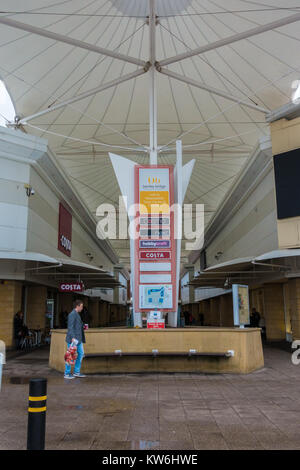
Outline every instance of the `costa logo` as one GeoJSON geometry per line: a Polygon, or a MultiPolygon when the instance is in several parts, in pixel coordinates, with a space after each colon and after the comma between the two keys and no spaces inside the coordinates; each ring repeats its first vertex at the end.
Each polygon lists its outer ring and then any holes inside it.
{"type": "Polygon", "coordinates": [[[63,292],[82,292],[84,289],[84,287],[82,282],[74,283],[67,282],[63,283],[60,283],[59,288],[60,291],[63,292]]]}
{"type": "Polygon", "coordinates": [[[61,202],[59,205],[59,213],[58,236],[58,250],[71,258],[72,240],[72,214],[64,207],[61,202]]]}
{"type": "Polygon", "coordinates": [[[148,251],[141,251],[140,254],[140,259],[158,260],[161,259],[170,259],[171,257],[171,253],[167,251],[154,251],[156,252],[148,251]]]}
{"type": "Polygon", "coordinates": [[[66,250],[70,252],[71,252],[71,241],[68,239],[63,235],[62,235],[60,239],[61,246],[66,250]]]}

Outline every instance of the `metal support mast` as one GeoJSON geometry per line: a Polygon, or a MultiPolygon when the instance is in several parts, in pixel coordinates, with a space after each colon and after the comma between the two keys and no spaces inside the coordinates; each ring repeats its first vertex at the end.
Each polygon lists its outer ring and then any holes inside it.
{"type": "Polygon", "coordinates": [[[149,117],[150,149],[150,164],[155,165],[157,164],[157,101],[156,78],[156,29],[156,21],[155,6],[156,0],[149,0],[149,32],[150,54],[150,61],[151,65],[149,71],[149,117]]]}

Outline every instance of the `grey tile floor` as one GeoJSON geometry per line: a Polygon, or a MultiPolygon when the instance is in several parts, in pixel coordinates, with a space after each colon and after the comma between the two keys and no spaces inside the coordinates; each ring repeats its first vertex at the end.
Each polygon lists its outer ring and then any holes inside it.
{"type": "Polygon", "coordinates": [[[48,377],[48,387],[46,449],[179,449],[300,449],[300,366],[292,365],[290,354],[283,350],[265,347],[265,368],[248,375],[173,374],[129,375],[95,375],[66,382],[62,375],[48,368],[48,350],[41,350],[9,360],[5,366],[2,389],[0,393],[0,449],[26,449],[28,382],[29,377],[48,377]]]}

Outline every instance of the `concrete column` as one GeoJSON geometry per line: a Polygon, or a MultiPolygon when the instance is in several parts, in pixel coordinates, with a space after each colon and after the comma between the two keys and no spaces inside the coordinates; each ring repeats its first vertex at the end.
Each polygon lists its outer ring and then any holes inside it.
{"type": "Polygon", "coordinates": [[[69,313],[72,311],[73,307],[72,294],[66,293],[59,293],[59,313],[62,311],[66,311],[69,313]]]}
{"type": "Polygon", "coordinates": [[[22,284],[18,282],[14,281],[1,281],[0,286],[0,302],[1,306],[0,311],[0,340],[4,341],[8,349],[14,346],[13,339],[13,322],[15,313],[19,310],[21,310],[22,284]]]}
{"type": "Polygon", "coordinates": [[[106,307],[106,303],[100,301],[99,304],[98,310],[99,326],[103,327],[105,324],[105,319],[106,307]]]}
{"type": "Polygon", "coordinates": [[[193,303],[191,306],[193,318],[195,322],[196,325],[199,325],[199,303],[197,302],[198,303],[193,303]]]}
{"type": "Polygon", "coordinates": [[[90,327],[94,327],[98,326],[99,320],[99,315],[98,300],[90,298],[88,304],[88,309],[90,316],[90,327]]]}
{"type": "MultiPolygon", "coordinates": [[[[188,272],[189,276],[188,277],[188,281],[191,282],[194,278],[195,270],[195,266],[193,265],[185,265],[184,267],[188,272]]],[[[195,300],[194,290],[194,286],[189,286],[189,303],[193,303],[195,300]]]]}
{"type": "Polygon", "coordinates": [[[292,331],[292,336],[293,340],[300,339],[300,277],[295,279],[291,279],[288,281],[289,299],[289,312],[292,331]]]}
{"type": "Polygon", "coordinates": [[[285,332],[285,323],[284,306],[283,285],[279,283],[275,283],[271,284],[264,284],[264,309],[265,313],[266,333],[266,339],[272,341],[285,340],[286,333],[285,332]]]}
{"type": "Polygon", "coordinates": [[[221,325],[219,326],[228,327],[233,327],[234,322],[233,319],[233,306],[232,295],[230,294],[228,295],[224,295],[220,297],[220,305],[221,321],[221,325]]]}
{"type": "Polygon", "coordinates": [[[204,325],[211,325],[211,318],[210,305],[210,301],[211,300],[207,299],[201,302],[202,313],[204,314],[204,325]]]}
{"type": "Polygon", "coordinates": [[[219,297],[215,297],[210,299],[210,313],[211,315],[210,322],[212,326],[220,326],[220,301],[219,297]]]}
{"type": "Polygon", "coordinates": [[[46,309],[47,287],[41,286],[28,286],[27,309],[27,324],[28,328],[35,329],[45,329],[45,324],[46,316],[45,318],[46,309]]]}
{"type": "MultiPolygon", "coordinates": [[[[115,304],[119,304],[120,302],[120,288],[118,287],[114,287],[113,292],[113,303],[115,304]]],[[[114,271],[114,276],[116,280],[116,281],[120,282],[120,272],[122,271],[123,267],[124,266],[118,265],[116,267],[115,265],[113,269],[114,271]]]]}
{"type": "Polygon", "coordinates": [[[104,326],[108,326],[110,318],[110,304],[106,302],[105,304],[104,315],[104,326]]]}

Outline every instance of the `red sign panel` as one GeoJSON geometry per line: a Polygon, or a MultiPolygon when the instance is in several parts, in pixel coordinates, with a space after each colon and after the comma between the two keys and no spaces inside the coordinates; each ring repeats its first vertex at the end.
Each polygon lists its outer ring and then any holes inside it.
{"type": "Polygon", "coordinates": [[[170,259],[171,257],[171,252],[169,251],[141,251],[140,254],[140,259],[153,260],[159,260],[170,259]]]}
{"type": "Polygon", "coordinates": [[[59,218],[58,241],[58,250],[71,258],[72,238],[72,215],[60,202],[59,207],[59,218]]]}
{"type": "Polygon", "coordinates": [[[62,292],[83,292],[84,290],[84,286],[82,282],[64,282],[59,284],[59,291],[62,292]]]}
{"type": "Polygon", "coordinates": [[[161,329],[165,328],[165,322],[163,321],[148,321],[147,324],[147,328],[150,329],[161,329]]]}

